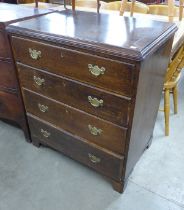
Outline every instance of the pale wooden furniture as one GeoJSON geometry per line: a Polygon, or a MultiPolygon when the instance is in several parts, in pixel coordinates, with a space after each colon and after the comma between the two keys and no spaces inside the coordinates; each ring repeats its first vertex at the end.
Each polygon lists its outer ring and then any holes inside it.
{"type": "Polygon", "coordinates": [[[180,0],[179,9],[179,20],[182,20],[183,16],[184,0],[180,0]]]}
{"type": "MultiPolygon", "coordinates": [[[[128,0],[122,0],[121,3],[120,11],[120,15],[123,15],[125,11],[127,6],[128,0]]],[[[134,9],[136,1],[137,0],[132,0],[131,3],[130,16],[133,16],[133,14],[135,7],[134,9]]]]}
{"type": "MultiPolygon", "coordinates": [[[[93,8],[98,8],[99,6],[98,7],[98,2],[95,0],[78,0],[75,2],[75,6],[78,7],[93,8]]],[[[104,2],[99,2],[100,6],[101,9],[103,5],[108,5],[108,3],[104,2]]],[[[99,12],[99,9],[98,10],[99,12]]]]}
{"type": "MultiPolygon", "coordinates": [[[[157,15],[168,16],[168,5],[162,4],[164,5],[149,5],[149,14],[157,15]]],[[[174,12],[173,10],[174,14],[174,17],[178,17],[179,15],[179,7],[175,6],[174,7],[174,12]]]]}
{"type": "Polygon", "coordinates": [[[164,106],[165,124],[165,135],[168,136],[169,134],[169,124],[170,106],[170,93],[174,94],[173,95],[174,107],[174,114],[177,114],[178,112],[178,90],[177,85],[180,78],[181,72],[181,70],[184,66],[184,46],[182,46],[179,50],[176,55],[170,63],[167,71],[164,84],[164,89],[163,87],[164,93],[164,106]]]}
{"type": "MultiPolygon", "coordinates": [[[[164,15],[167,13],[169,21],[173,21],[175,16],[176,16],[176,10],[178,10],[176,6],[175,8],[175,1],[173,0],[168,0],[167,3],[167,5],[153,5],[155,6],[150,5],[150,9],[149,13],[153,14],[164,15]],[[152,12],[153,11],[155,12],[152,12]]],[[[179,20],[182,20],[183,16],[184,0],[180,0],[179,3],[179,20]]],[[[127,0],[122,0],[121,3],[120,11],[120,15],[124,15],[125,9],[126,11],[127,3],[128,3],[127,0]]],[[[136,12],[134,6],[135,8],[136,1],[134,0],[132,0],[131,3],[130,15],[133,16],[133,13],[136,12]]]]}
{"type": "MultiPolygon", "coordinates": [[[[114,10],[119,11],[121,6],[121,1],[115,1],[113,2],[107,3],[103,3],[101,6],[101,10],[114,10]]],[[[139,2],[135,2],[134,9],[135,12],[138,13],[147,14],[149,11],[149,6],[143,3],[139,2]]],[[[127,11],[131,11],[132,7],[132,3],[131,2],[127,2],[127,5],[125,9],[127,11]]]]}

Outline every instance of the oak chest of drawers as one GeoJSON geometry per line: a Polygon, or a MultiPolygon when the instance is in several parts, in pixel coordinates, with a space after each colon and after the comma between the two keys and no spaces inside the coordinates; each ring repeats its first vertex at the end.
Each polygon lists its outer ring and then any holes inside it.
{"type": "Polygon", "coordinates": [[[128,177],[142,153],[150,144],[161,95],[165,72],[167,68],[173,38],[176,28],[174,24],[157,22],[146,20],[143,25],[143,20],[104,14],[64,11],[60,13],[54,13],[28,21],[10,25],[7,29],[10,34],[25,106],[33,144],[38,145],[47,145],[88,166],[108,177],[117,191],[122,192],[128,177]]]}
{"type": "Polygon", "coordinates": [[[21,6],[3,3],[0,3],[0,118],[3,119],[15,122],[23,128],[26,137],[29,139],[27,125],[25,117],[25,113],[20,94],[18,84],[14,63],[11,52],[11,50],[7,34],[5,28],[8,24],[23,20],[34,17],[42,15],[51,12],[47,10],[40,10],[32,8],[28,8],[21,6]]]}

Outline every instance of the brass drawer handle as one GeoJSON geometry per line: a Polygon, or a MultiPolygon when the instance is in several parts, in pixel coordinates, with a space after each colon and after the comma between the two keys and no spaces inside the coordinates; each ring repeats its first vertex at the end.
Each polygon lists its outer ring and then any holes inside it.
{"type": "Polygon", "coordinates": [[[39,103],[38,106],[41,112],[46,113],[44,112],[48,111],[48,106],[42,105],[39,103]]]}
{"type": "Polygon", "coordinates": [[[61,58],[64,58],[64,56],[62,52],[61,54],[61,58]]]}
{"type": "Polygon", "coordinates": [[[100,106],[103,106],[103,100],[102,99],[98,100],[97,98],[93,98],[90,96],[88,96],[88,100],[91,105],[96,108],[100,106]]]}
{"type": "Polygon", "coordinates": [[[32,59],[37,60],[40,58],[41,58],[41,51],[38,51],[34,49],[29,48],[29,52],[30,56],[32,59]]]}
{"type": "Polygon", "coordinates": [[[91,162],[94,163],[98,163],[102,160],[100,158],[96,157],[96,156],[89,153],[88,152],[88,156],[91,162]]]}
{"type": "Polygon", "coordinates": [[[99,128],[93,127],[93,126],[89,124],[88,127],[89,130],[92,135],[96,136],[101,134],[102,133],[102,129],[97,129],[99,128]]]}
{"type": "Polygon", "coordinates": [[[100,68],[96,65],[93,66],[92,64],[88,64],[88,68],[92,75],[96,76],[96,77],[100,75],[103,75],[105,72],[105,68],[103,67],[100,68]]]}
{"type": "Polygon", "coordinates": [[[44,84],[45,80],[46,79],[42,79],[39,77],[34,76],[34,80],[35,82],[38,86],[42,86],[44,84]]]}
{"type": "Polygon", "coordinates": [[[51,134],[45,130],[41,129],[41,132],[44,137],[48,138],[51,134]]]}

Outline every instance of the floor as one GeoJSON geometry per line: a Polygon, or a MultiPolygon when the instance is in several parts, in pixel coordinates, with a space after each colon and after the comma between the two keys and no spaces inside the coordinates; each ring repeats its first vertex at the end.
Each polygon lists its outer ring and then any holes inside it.
{"type": "Polygon", "coordinates": [[[179,102],[179,115],[173,115],[173,107],[171,111],[171,128],[169,137],[164,137],[164,130],[163,113],[159,111],[154,132],[154,138],[151,147],[146,151],[137,164],[129,179],[128,185],[123,195],[113,191],[110,183],[101,176],[93,171],[66,157],[50,149],[43,147],[37,148],[25,142],[23,134],[21,130],[4,123],[0,121],[0,210],[101,210],[184,210],[184,114],[184,81],[179,86],[180,91],[179,102]]]}

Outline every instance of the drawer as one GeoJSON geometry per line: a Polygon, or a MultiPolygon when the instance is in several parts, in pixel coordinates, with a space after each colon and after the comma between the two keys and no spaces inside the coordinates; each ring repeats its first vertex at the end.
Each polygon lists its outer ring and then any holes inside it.
{"type": "Polygon", "coordinates": [[[70,78],[90,84],[94,85],[98,87],[118,93],[127,96],[131,96],[134,88],[132,88],[134,80],[133,80],[135,72],[134,65],[115,61],[96,56],[92,56],[88,54],[70,50],[63,48],[38,42],[20,38],[12,37],[12,42],[14,50],[15,56],[16,61],[38,68],[46,70],[59,75],[63,75],[70,78]]]}
{"type": "Polygon", "coordinates": [[[15,71],[15,69],[12,63],[4,61],[1,61],[0,59],[0,89],[1,87],[11,89],[16,89],[17,87],[17,81],[15,71]]]}
{"type": "Polygon", "coordinates": [[[31,132],[32,141],[41,142],[39,143],[45,144],[55,149],[76,160],[77,160],[90,167],[107,176],[120,181],[121,177],[123,168],[123,157],[99,148],[94,146],[93,144],[89,144],[77,138],[67,134],[61,130],[35,118],[31,117],[31,115],[28,115],[28,120],[31,132]]]}
{"type": "Polygon", "coordinates": [[[4,58],[8,59],[6,58],[11,58],[10,47],[9,42],[6,35],[3,31],[0,30],[0,58],[4,58]]]}
{"type": "Polygon", "coordinates": [[[127,129],[126,128],[122,128],[106,121],[105,121],[81,111],[72,108],[63,104],[34,93],[26,90],[24,90],[23,93],[24,100],[27,112],[32,114],[72,134],[82,138],[113,151],[118,153],[123,154],[124,150],[126,137],[126,133],[127,129]]]}
{"type": "Polygon", "coordinates": [[[107,93],[101,90],[90,87],[77,82],[50,74],[31,68],[27,66],[18,65],[19,75],[20,80],[22,86],[26,88],[39,93],[43,95],[64,103],[68,105],[84,111],[97,116],[104,119],[120,125],[125,126],[128,124],[128,119],[130,103],[130,100],[107,93]]]}
{"type": "Polygon", "coordinates": [[[0,118],[11,120],[14,120],[18,121],[22,116],[23,110],[21,109],[21,105],[19,99],[16,95],[4,92],[5,91],[0,91],[0,118]]]}

